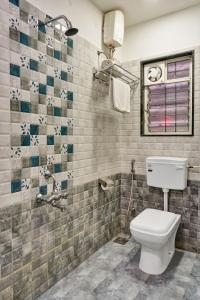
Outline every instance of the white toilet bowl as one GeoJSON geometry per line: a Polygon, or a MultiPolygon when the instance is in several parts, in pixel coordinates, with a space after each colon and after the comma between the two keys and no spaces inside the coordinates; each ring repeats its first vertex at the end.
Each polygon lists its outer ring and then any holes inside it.
{"type": "Polygon", "coordinates": [[[137,216],[137,217],[132,220],[130,224],[130,230],[132,235],[137,242],[141,244],[141,254],[139,266],[141,270],[147,273],[156,275],[163,273],[166,269],[170,261],[173,256],[175,248],[175,239],[177,230],[181,220],[181,216],[170,212],[153,209],[146,209],[137,216]]]}

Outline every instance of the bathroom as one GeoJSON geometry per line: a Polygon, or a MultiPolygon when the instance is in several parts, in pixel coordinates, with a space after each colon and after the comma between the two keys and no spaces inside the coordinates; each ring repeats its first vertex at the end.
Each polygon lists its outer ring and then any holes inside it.
{"type": "Polygon", "coordinates": [[[200,0],[125,0],[0,0],[0,300],[64,300],[115,300],[200,299],[200,137],[200,0]]]}

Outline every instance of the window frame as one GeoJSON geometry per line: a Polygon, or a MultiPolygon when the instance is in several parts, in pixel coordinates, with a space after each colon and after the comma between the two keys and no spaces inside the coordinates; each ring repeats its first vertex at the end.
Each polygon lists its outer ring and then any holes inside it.
{"type": "MultiPolygon", "coordinates": [[[[145,136],[149,137],[154,136],[152,137],[159,136],[183,136],[181,137],[190,136],[194,136],[194,56],[195,50],[190,51],[178,53],[172,55],[155,58],[149,60],[145,60],[140,62],[140,74],[141,78],[140,93],[140,136],[145,136]],[[171,132],[161,133],[163,132],[158,133],[152,132],[146,133],[145,130],[145,118],[147,115],[145,112],[145,91],[146,91],[144,83],[144,69],[145,65],[153,63],[158,63],[164,61],[172,61],[177,60],[175,61],[181,60],[185,57],[187,57],[190,56],[191,58],[191,63],[192,69],[191,74],[192,78],[190,80],[190,88],[191,86],[190,93],[191,93],[190,100],[191,101],[190,106],[191,109],[190,114],[191,122],[190,120],[191,126],[191,131],[189,132],[171,132]]],[[[168,83],[179,82],[179,79],[169,79],[164,82],[164,83],[168,83]]],[[[165,68],[165,73],[167,72],[167,68],[165,68]]],[[[180,81],[184,81],[181,78],[180,81]]]]}

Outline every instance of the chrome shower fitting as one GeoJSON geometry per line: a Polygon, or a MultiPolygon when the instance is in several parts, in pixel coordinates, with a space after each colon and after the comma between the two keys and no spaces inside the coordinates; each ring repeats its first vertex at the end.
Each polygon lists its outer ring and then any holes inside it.
{"type": "Polygon", "coordinates": [[[39,193],[38,195],[37,193],[36,199],[37,203],[45,202],[46,203],[61,210],[62,211],[66,210],[65,209],[65,206],[57,204],[56,202],[60,200],[61,199],[65,198],[69,195],[66,193],[54,194],[48,197],[49,196],[45,196],[39,193]]]}
{"type": "Polygon", "coordinates": [[[67,198],[68,194],[69,193],[58,193],[58,191],[56,188],[56,182],[55,178],[51,173],[49,170],[47,170],[44,175],[45,179],[47,180],[51,178],[53,179],[53,190],[50,196],[45,196],[40,193],[36,195],[36,199],[37,203],[45,202],[46,203],[63,211],[65,210],[65,206],[57,204],[57,200],[58,201],[62,199],[67,198]]]}
{"type": "Polygon", "coordinates": [[[51,173],[49,170],[47,170],[44,175],[45,179],[47,180],[51,178],[53,179],[53,192],[56,193],[58,192],[56,188],[56,182],[55,178],[51,173]]]}
{"type": "Polygon", "coordinates": [[[72,27],[72,24],[70,20],[64,15],[59,15],[58,17],[51,19],[43,24],[43,23],[38,25],[38,27],[41,27],[53,22],[57,21],[61,19],[62,19],[66,22],[67,28],[66,32],[65,33],[66,36],[72,36],[78,33],[78,29],[74,27],[72,27]]]}

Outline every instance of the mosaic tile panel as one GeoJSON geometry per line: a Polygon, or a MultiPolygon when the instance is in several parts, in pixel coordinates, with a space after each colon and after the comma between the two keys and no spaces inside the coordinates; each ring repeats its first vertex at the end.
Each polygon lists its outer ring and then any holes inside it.
{"type": "Polygon", "coordinates": [[[73,90],[69,89],[68,85],[73,82],[73,66],[68,63],[68,58],[73,55],[73,50],[74,44],[72,39],[66,37],[61,29],[58,29],[58,23],[55,27],[51,23],[45,26],[43,23],[51,18],[24,0],[18,1],[10,0],[10,11],[12,15],[9,19],[10,55],[10,100],[11,120],[12,124],[11,129],[11,151],[12,171],[11,192],[14,193],[29,189],[37,186],[40,191],[45,194],[49,191],[45,188],[43,175],[47,168],[55,175],[61,190],[72,186],[73,180],[72,166],[74,147],[69,141],[69,136],[73,134],[73,120],[70,116],[70,112],[73,108],[74,94],[73,90]]]}

